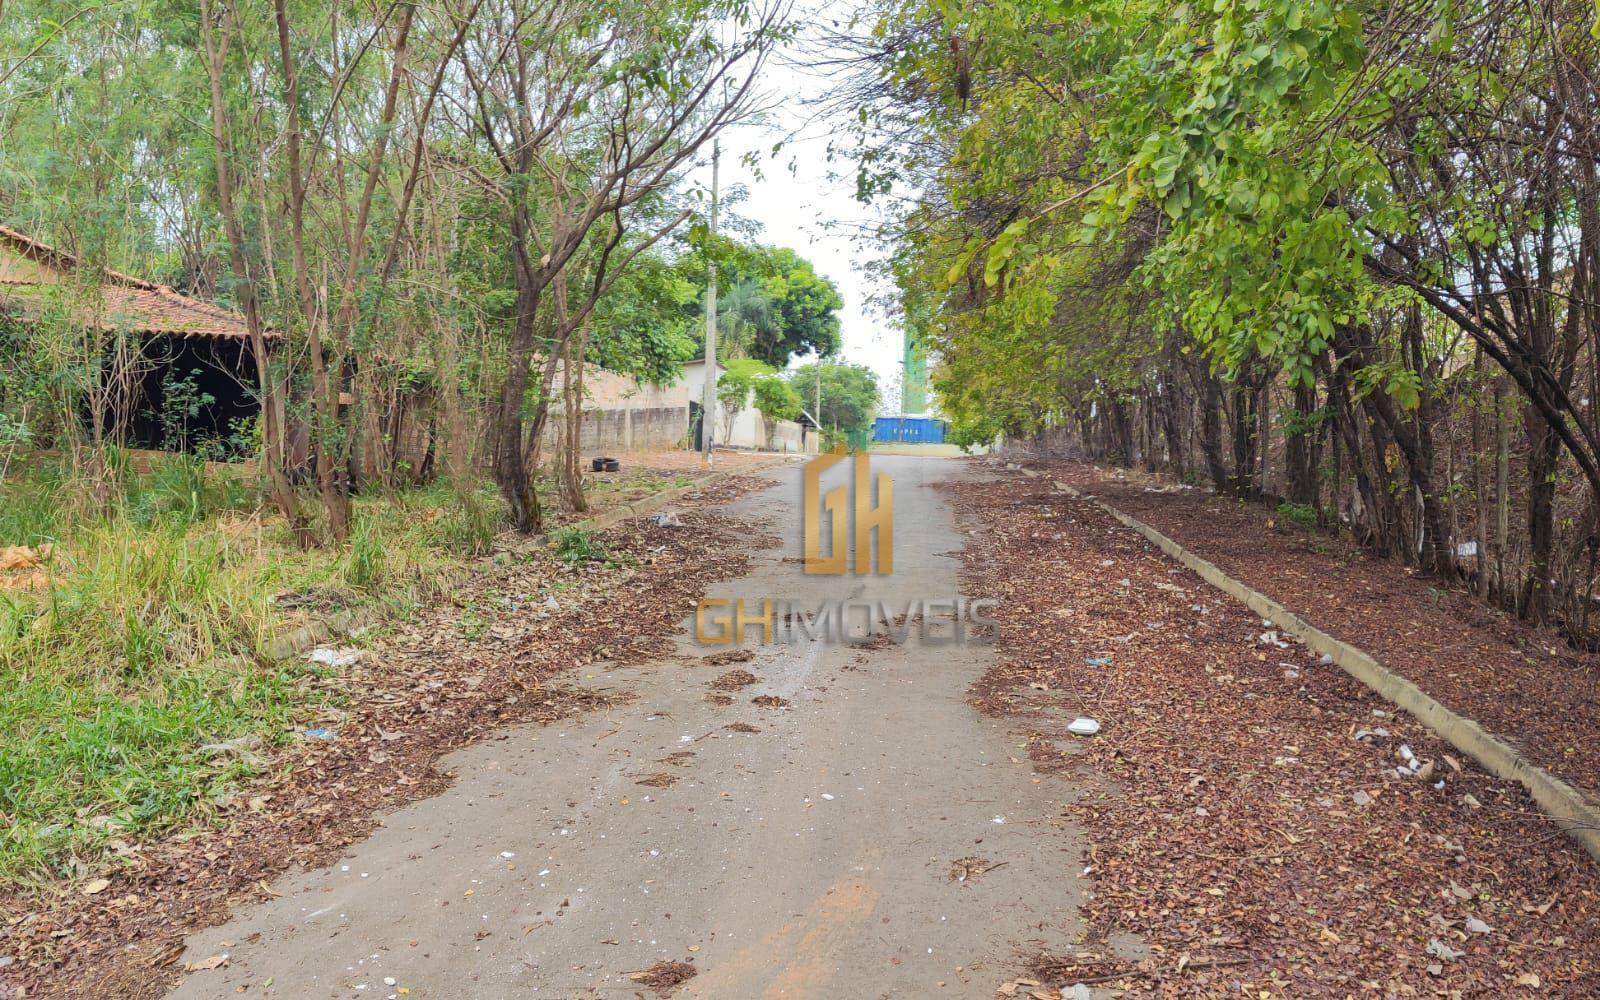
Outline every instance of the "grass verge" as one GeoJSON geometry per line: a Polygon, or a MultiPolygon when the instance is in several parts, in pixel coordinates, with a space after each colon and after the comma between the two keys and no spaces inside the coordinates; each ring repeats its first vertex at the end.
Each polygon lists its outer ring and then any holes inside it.
{"type": "Polygon", "coordinates": [[[295,739],[303,722],[337,695],[319,681],[325,669],[301,660],[271,661],[263,653],[274,636],[332,610],[365,608],[405,615],[469,557],[486,552],[499,526],[499,504],[490,490],[441,486],[357,498],[351,539],[344,548],[298,549],[284,526],[258,509],[259,492],[239,470],[165,455],[137,463],[114,453],[108,485],[91,490],[57,462],[42,458],[10,465],[0,504],[0,547],[23,546],[49,557],[25,574],[0,574],[0,857],[0,885],[81,871],[84,861],[180,823],[199,823],[261,765],[262,751],[295,739]]]}

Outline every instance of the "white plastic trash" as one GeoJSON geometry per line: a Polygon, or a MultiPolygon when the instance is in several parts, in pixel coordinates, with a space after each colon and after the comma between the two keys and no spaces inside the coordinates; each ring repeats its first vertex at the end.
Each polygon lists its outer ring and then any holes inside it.
{"type": "Polygon", "coordinates": [[[357,649],[322,647],[318,647],[311,652],[308,657],[308,661],[333,668],[341,668],[353,665],[361,659],[362,651],[357,649]]]}
{"type": "Polygon", "coordinates": [[[1088,736],[1098,734],[1101,725],[1094,719],[1086,717],[1078,717],[1069,724],[1068,731],[1075,735],[1088,736]]]}

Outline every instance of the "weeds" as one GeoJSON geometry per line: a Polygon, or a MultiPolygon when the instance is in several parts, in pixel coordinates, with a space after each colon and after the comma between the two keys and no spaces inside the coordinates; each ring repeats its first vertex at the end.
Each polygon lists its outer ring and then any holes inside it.
{"type": "Polygon", "coordinates": [[[360,588],[371,588],[382,581],[385,560],[378,530],[373,518],[369,515],[357,517],[349,538],[349,550],[345,558],[344,578],[353,586],[360,588]]]}
{"type": "Polygon", "coordinates": [[[1284,502],[1279,504],[1276,509],[1276,513],[1280,522],[1292,524],[1305,529],[1315,529],[1319,523],[1318,511],[1314,505],[1284,502]]]}
{"type": "Polygon", "coordinates": [[[557,557],[570,568],[584,562],[610,562],[611,555],[594,531],[578,527],[566,527],[558,529],[552,533],[551,538],[557,557]]]}
{"type": "Polygon", "coordinates": [[[436,533],[440,543],[450,550],[466,555],[482,555],[488,552],[495,536],[504,525],[503,509],[499,500],[492,492],[466,487],[457,487],[452,490],[453,504],[442,518],[436,533]]]}
{"type": "Polygon", "coordinates": [[[261,654],[268,641],[322,606],[284,595],[349,593],[351,602],[404,612],[421,600],[460,559],[487,551],[499,526],[499,507],[489,490],[444,486],[356,498],[350,543],[344,550],[296,548],[282,523],[258,510],[254,485],[240,470],[181,456],[134,459],[113,451],[107,463],[108,497],[48,462],[12,463],[0,507],[0,545],[53,543],[47,586],[0,588],[0,812],[0,884],[71,871],[74,858],[98,855],[111,843],[206,819],[260,764],[256,753],[217,753],[217,744],[244,739],[270,750],[331,697],[307,662],[266,662],[261,654]]]}

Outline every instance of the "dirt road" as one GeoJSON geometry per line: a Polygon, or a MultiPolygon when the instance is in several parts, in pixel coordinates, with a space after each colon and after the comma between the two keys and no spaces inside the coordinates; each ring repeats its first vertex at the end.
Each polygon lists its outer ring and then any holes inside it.
{"type": "MultiPolygon", "coordinates": [[[[516,728],[446,759],[458,778],[450,791],[388,816],[383,828],[331,868],[280,880],[277,897],[189,940],[187,964],[227,954],[227,965],[190,974],[177,997],[612,997],[651,992],[629,976],[665,961],[693,965],[676,995],[706,997],[989,997],[1034,951],[1065,948],[1076,932],[1078,842],[1059,817],[1073,790],[1067,779],[1037,777],[1004,722],[981,718],[965,701],[969,685],[993,662],[991,647],[896,645],[862,648],[814,641],[751,648],[752,660],[715,666],[686,633],[676,657],[643,666],[585,672],[583,683],[639,695],[623,709],[557,726],[516,728]],[[750,670],[757,683],[721,693],[711,683],[732,668],[750,670]],[[753,704],[759,695],[784,699],[780,708],[753,704]]],[[[856,597],[889,601],[955,596],[962,540],[934,481],[967,474],[957,460],[885,457],[873,467],[895,477],[895,572],[889,577],[807,577],[800,571],[800,470],[784,469],[773,487],[735,507],[784,542],[756,553],[748,577],[723,583],[712,596],[785,598],[809,607],[825,599],[856,597]]],[[[849,475],[847,463],[834,469],[824,487],[849,475]]]]}

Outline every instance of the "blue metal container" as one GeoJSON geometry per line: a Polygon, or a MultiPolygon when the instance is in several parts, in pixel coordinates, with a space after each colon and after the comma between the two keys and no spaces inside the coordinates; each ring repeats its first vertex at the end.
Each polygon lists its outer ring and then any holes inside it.
{"type": "Polygon", "coordinates": [[[877,417],[874,426],[873,441],[914,444],[942,444],[945,440],[946,422],[938,419],[919,417],[877,417]]]}

